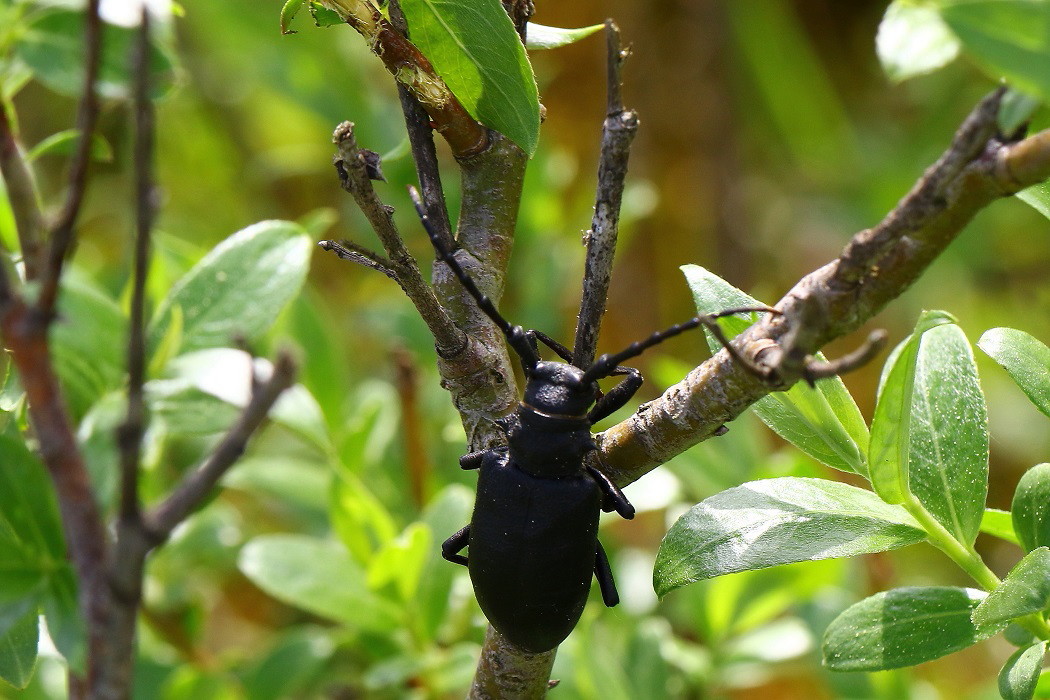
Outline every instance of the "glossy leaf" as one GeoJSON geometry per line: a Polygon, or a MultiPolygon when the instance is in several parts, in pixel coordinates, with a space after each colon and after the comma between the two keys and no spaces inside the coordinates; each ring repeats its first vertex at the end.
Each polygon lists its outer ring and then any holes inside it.
{"type": "Polygon", "coordinates": [[[242,549],[239,559],[239,568],[254,583],[276,599],[331,620],[339,621],[352,627],[381,632],[388,632],[401,625],[397,608],[368,589],[365,583],[365,572],[353,561],[344,547],[336,543],[301,535],[281,535],[257,536],[242,549]]]}
{"type": "Polygon", "coordinates": [[[309,237],[299,225],[292,222],[271,220],[257,223],[230,236],[214,248],[181,279],[176,283],[162,303],[151,326],[149,337],[151,348],[157,348],[171,321],[173,307],[181,307],[183,318],[181,352],[234,345],[238,340],[250,342],[269,329],[278,315],[297,294],[305,278],[312,246],[309,237]]]}
{"type": "Polygon", "coordinates": [[[577,42],[603,29],[606,25],[600,24],[574,29],[551,27],[530,22],[527,26],[526,33],[526,47],[531,50],[540,50],[557,48],[577,42]]]}
{"type": "MultiPolygon", "coordinates": [[[[39,15],[27,28],[15,47],[16,54],[33,72],[35,77],[50,88],[63,95],[79,97],[83,88],[84,12],[67,9],[54,9],[39,15]]],[[[102,97],[123,99],[130,96],[132,79],[129,58],[135,38],[135,30],[103,23],[102,52],[97,89],[102,97]]],[[[161,97],[175,84],[176,70],[170,55],[155,42],[151,46],[150,60],[152,96],[161,97]]]]}
{"type": "Polygon", "coordinates": [[[654,569],[654,586],[659,596],[695,581],[731,573],[795,562],[856,555],[893,549],[921,541],[926,535],[902,508],[885,504],[871,492],[841,483],[822,479],[784,477],[748,483],[716,494],[692,508],[673,525],[661,545],[654,569]]]}
{"type": "Polygon", "coordinates": [[[1046,651],[1047,642],[1041,641],[1026,648],[1019,649],[1013,654],[1000,671],[998,678],[998,686],[1001,697],[1005,700],[1031,700],[1034,695],[1041,671],[1043,659],[1046,651]]]}
{"type": "Polygon", "coordinates": [[[953,324],[934,328],[923,336],[920,345],[910,414],[910,488],[921,503],[960,543],[972,544],[979,531],[988,490],[989,439],[986,406],[970,344],[959,327],[953,324]]]}
{"type": "Polygon", "coordinates": [[[908,587],[879,593],[855,604],[838,616],[826,629],[822,649],[825,666],[836,671],[876,671],[905,667],[932,660],[963,649],[996,633],[1002,625],[979,627],[972,622],[971,613],[986,595],[981,590],[951,587],[908,587]]]}
{"type": "Polygon", "coordinates": [[[1050,548],[1040,547],[1027,554],[1010,572],[998,587],[989,593],[987,598],[975,609],[973,616],[974,622],[979,625],[985,625],[1007,621],[1050,608],[1050,548]]]}
{"type": "Polygon", "coordinates": [[[540,121],[538,92],[534,76],[523,46],[510,19],[499,0],[403,0],[401,6],[407,20],[412,39],[463,105],[479,122],[504,134],[531,156],[537,147],[540,121]]]}
{"type": "Polygon", "coordinates": [[[909,462],[912,403],[918,354],[922,335],[936,326],[955,322],[951,316],[942,312],[924,312],[911,336],[891,355],[891,362],[884,371],[873,419],[868,461],[871,480],[876,492],[888,503],[901,503],[909,489],[909,462]]]}
{"type": "Polygon", "coordinates": [[[890,79],[897,82],[938,69],[955,59],[960,49],[959,41],[944,22],[936,8],[902,0],[895,0],[888,7],[879,26],[876,41],[877,54],[885,72],[890,79]]]}
{"type": "Polygon", "coordinates": [[[1050,61],[1045,60],[1050,51],[1050,5],[1042,0],[969,0],[965,2],[945,2],[940,9],[942,17],[962,43],[965,51],[995,80],[1003,78],[1013,86],[1031,94],[1040,96],[1045,100],[1050,99],[1050,61]]]}
{"type": "Polygon", "coordinates": [[[991,535],[1015,544],[1020,545],[1020,541],[1013,527],[1012,515],[1010,512],[991,508],[986,508],[981,521],[980,531],[985,534],[991,535]]]}
{"type": "Polygon", "coordinates": [[[1009,328],[995,328],[985,332],[977,343],[980,348],[1006,370],[1009,375],[1035,405],[1045,414],[1050,416],[1050,347],[1023,331],[1009,328]]]}
{"type": "Polygon", "coordinates": [[[1050,463],[1042,463],[1031,468],[1021,477],[1014,493],[1011,509],[1014,529],[1021,544],[1025,551],[1032,551],[1037,548],[1050,546],[1050,463]]]}
{"type": "Polygon", "coordinates": [[[37,655],[39,635],[39,618],[35,608],[26,614],[0,636],[0,678],[17,689],[25,688],[33,676],[37,655]]]}
{"type": "MultiPolygon", "coordinates": [[[[762,421],[779,435],[818,461],[841,470],[862,474],[868,473],[865,458],[869,439],[867,427],[855,402],[839,377],[818,381],[815,390],[801,382],[786,392],[774,392],[756,402],[752,408],[762,421]]],[[[762,304],[700,266],[687,265],[682,267],[699,313],[712,313],[731,308],[762,304]]],[[[729,339],[742,332],[754,322],[755,318],[735,316],[719,320],[729,339]]],[[[707,341],[713,352],[721,349],[716,340],[709,337],[707,341]]]]}

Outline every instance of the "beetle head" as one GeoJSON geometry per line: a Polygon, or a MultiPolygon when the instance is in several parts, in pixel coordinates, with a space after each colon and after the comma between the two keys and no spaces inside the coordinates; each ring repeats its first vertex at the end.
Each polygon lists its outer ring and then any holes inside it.
{"type": "Polygon", "coordinates": [[[524,403],[533,409],[550,415],[580,417],[585,416],[597,397],[597,384],[593,382],[584,382],[584,371],[567,363],[540,361],[529,375],[525,390],[524,403]]]}

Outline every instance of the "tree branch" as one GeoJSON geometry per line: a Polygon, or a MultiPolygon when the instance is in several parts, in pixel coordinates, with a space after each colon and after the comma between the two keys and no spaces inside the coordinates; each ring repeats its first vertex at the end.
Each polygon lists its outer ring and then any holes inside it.
{"type": "Polygon", "coordinates": [[[6,101],[0,99],[0,171],[5,183],[8,197],[14,217],[27,280],[36,279],[39,265],[41,237],[44,231],[43,217],[40,208],[39,199],[33,176],[16,136],[7,109],[6,101]]]}
{"type": "Polygon", "coordinates": [[[71,161],[67,197],[56,221],[51,228],[51,237],[37,307],[44,322],[48,322],[54,310],[60,278],[65,259],[72,245],[75,226],[83,201],[87,183],[87,173],[93,136],[98,116],[99,103],[95,88],[100,64],[102,36],[102,23],[98,13],[100,0],[88,0],[85,29],[84,83],[76,121],[78,134],[77,146],[71,161]]]}
{"type": "Polygon", "coordinates": [[[320,0],[324,6],[334,11],[369,42],[369,46],[394,76],[397,82],[407,88],[424,108],[457,157],[468,157],[485,149],[488,144],[488,131],[474,120],[436,72],[427,58],[387,20],[369,0],[320,0]]]}
{"type": "MultiPolygon", "coordinates": [[[[455,247],[438,165],[436,150],[429,116],[408,88],[399,82],[397,88],[405,121],[421,192],[428,219],[435,227],[441,239],[450,250],[455,247]]],[[[389,7],[392,24],[404,37],[409,38],[407,25],[398,0],[391,0],[389,7]]]]}
{"type": "Polygon", "coordinates": [[[367,268],[380,272],[392,280],[397,281],[397,274],[391,269],[389,260],[382,256],[368,249],[348,241],[338,242],[330,240],[322,240],[318,244],[323,250],[333,252],[339,258],[353,262],[367,268]]]}
{"type": "Polygon", "coordinates": [[[606,20],[608,117],[604,120],[599,165],[595,210],[590,230],[587,235],[587,252],[581,299],[573,352],[574,364],[585,369],[594,358],[602,319],[605,312],[618,232],[618,223],[631,145],[639,124],[637,113],[624,108],[621,93],[622,86],[621,67],[627,54],[621,47],[619,30],[612,20],[606,20]]]}
{"type": "Polygon", "coordinates": [[[352,195],[379,238],[389,257],[389,266],[395,275],[395,279],[412,302],[432,333],[440,355],[452,355],[462,350],[466,343],[463,332],[455,326],[431,289],[422,276],[415,260],[408,251],[393,221],[391,208],[385,206],[379,199],[368,176],[355,139],[352,122],[344,122],[335,129],[333,140],[338,149],[335,162],[343,188],[352,195]]]}
{"type": "Polygon", "coordinates": [[[825,344],[856,329],[896,297],[903,293],[956,237],[977,212],[995,200],[1050,177],[1050,130],[1016,143],[1004,144],[997,140],[996,118],[1002,91],[997,91],[979,104],[962,125],[945,154],[922,177],[912,190],[876,227],[857,233],[837,259],[805,276],[776,306],[783,314],[752,326],[735,343],[742,353],[771,367],[775,380],[775,388],[740,369],[722,350],[635,414],[596,437],[608,475],[619,485],[624,486],[705,438],[771,391],[787,389],[804,376],[807,358],[825,344]]]}
{"type": "Polygon", "coordinates": [[[154,542],[160,542],[166,539],[175,527],[199,506],[225,473],[243,454],[249,439],[258,429],[281,394],[293,384],[295,375],[295,365],[290,355],[283,353],[276,358],[271,376],[264,382],[254,387],[250,401],[210,456],[198,467],[186,476],[176,489],[159,505],[144,517],[144,525],[154,542]]]}

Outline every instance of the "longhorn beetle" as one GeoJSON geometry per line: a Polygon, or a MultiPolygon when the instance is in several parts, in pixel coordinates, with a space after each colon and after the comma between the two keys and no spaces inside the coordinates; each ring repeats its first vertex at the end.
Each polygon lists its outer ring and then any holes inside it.
{"type": "Polygon", "coordinates": [[[443,558],[468,567],[476,598],[491,624],[509,641],[527,651],[538,653],[553,649],[565,639],[579,620],[588,595],[592,573],[597,579],[604,603],[611,608],[619,602],[608,558],[597,537],[599,511],[615,511],[627,520],[634,517],[635,509],[616,485],[603,473],[585,462],[586,455],[597,448],[590,431],[592,425],[625,405],[644,381],[638,370],[618,364],[673,336],[702,325],[710,329],[739,363],[754,369],[727,341],[714,319],[722,316],[746,312],[775,312],[769,307],[732,309],[692,319],[653,334],[618,353],[601,355],[586,369],[572,365],[571,351],[541,332],[510,324],[480,290],[435,232],[414,189],[410,188],[415,207],[436,251],[436,257],[448,266],[483,312],[495,323],[521,361],[526,381],[525,395],[514,412],[495,421],[507,436],[507,446],[469,453],[460,459],[461,468],[480,471],[472,521],[441,544],[443,558]],[[567,362],[541,361],[535,341],[540,340],[567,362]],[[613,376],[626,377],[606,394],[600,392],[597,380],[613,376]]]}

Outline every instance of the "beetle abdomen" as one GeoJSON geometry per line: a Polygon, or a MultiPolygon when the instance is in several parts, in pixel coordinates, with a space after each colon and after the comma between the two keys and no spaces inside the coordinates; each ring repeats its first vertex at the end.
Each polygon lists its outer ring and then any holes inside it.
{"type": "Polygon", "coordinates": [[[494,453],[481,467],[468,551],[468,567],[478,601],[492,625],[514,644],[534,653],[554,649],[574,629],[587,600],[595,559],[600,493],[596,483],[585,474],[558,479],[535,478],[515,467],[505,453],[494,453]]]}

